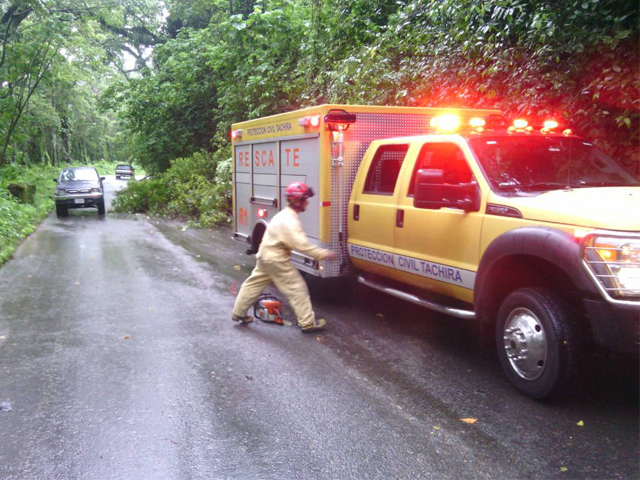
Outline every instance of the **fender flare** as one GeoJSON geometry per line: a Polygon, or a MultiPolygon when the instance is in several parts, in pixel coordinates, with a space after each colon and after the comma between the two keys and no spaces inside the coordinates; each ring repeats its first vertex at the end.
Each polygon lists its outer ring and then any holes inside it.
{"type": "Polygon", "coordinates": [[[483,323],[490,320],[488,317],[494,302],[492,294],[492,278],[496,271],[494,267],[507,257],[514,256],[525,256],[538,258],[546,261],[563,271],[572,281],[576,289],[584,296],[600,296],[595,285],[589,277],[582,264],[579,241],[567,232],[558,229],[547,227],[520,227],[504,233],[492,241],[483,254],[477,274],[474,287],[475,311],[483,323]]]}

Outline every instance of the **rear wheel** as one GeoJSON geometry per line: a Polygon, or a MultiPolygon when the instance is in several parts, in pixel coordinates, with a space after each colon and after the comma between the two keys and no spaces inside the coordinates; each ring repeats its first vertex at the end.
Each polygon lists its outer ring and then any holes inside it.
{"type": "Polygon", "coordinates": [[[66,206],[62,205],[56,205],[56,213],[57,217],[64,217],[68,216],[68,209],[66,206]]]}
{"type": "Polygon", "coordinates": [[[572,316],[568,306],[559,295],[547,288],[525,288],[514,291],[506,297],[500,308],[496,328],[496,340],[501,364],[511,383],[531,398],[541,399],[558,395],[566,391],[574,382],[578,376],[578,363],[583,350],[577,323],[572,316]]]}
{"type": "Polygon", "coordinates": [[[97,202],[98,215],[101,216],[105,215],[106,210],[104,200],[98,203],[97,202]]]}

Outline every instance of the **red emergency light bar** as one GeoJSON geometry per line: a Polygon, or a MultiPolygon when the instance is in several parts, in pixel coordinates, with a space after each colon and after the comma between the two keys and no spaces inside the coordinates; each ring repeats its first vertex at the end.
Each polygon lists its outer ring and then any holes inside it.
{"type": "Polygon", "coordinates": [[[337,109],[333,109],[328,112],[324,117],[324,121],[330,131],[344,131],[348,129],[350,125],[356,122],[356,115],[349,113],[344,110],[337,109]]]}

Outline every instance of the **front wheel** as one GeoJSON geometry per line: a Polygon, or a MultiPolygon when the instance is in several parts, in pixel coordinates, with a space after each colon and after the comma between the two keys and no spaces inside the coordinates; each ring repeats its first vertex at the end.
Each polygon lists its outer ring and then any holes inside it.
{"type": "Polygon", "coordinates": [[[56,213],[57,217],[64,217],[68,216],[68,208],[64,205],[62,205],[56,204],[56,213]]]}
{"type": "Polygon", "coordinates": [[[578,326],[567,305],[558,294],[547,288],[524,288],[515,291],[508,295],[500,307],[496,327],[496,339],[500,361],[505,372],[511,383],[528,396],[538,399],[556,396],[567,390],[578,376],[578,365],[582,349],[578,326]]]}

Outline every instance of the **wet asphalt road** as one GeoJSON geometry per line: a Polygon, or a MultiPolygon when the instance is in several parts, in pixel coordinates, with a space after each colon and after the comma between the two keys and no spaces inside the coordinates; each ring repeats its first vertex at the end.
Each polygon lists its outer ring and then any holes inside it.
{"type": "MultiPolygon", "coordinates": [[[[588,380],[571,399],[543,404],[525,398],[508,385],[493,354],[479,348],[473,329],[460,320],[444,317],[351,284],[328,288],[310,280],[316,313],[330,322],[328,331],[312,335],[301,334],[295,327],[270,324],[235,325],[229,319],[236,291],[254,264],[230,238],[230,230],[190,230],[175,222],[154,222],[139,216],[113,216],[99,219],[94,210],[80,210],[61,220],[51,215],[0,271],[0,479],[556,479],[639,479],[638,375],[636,359],[597,356],[587,361],[588,380]]],[[[107,179],[110,193],[125,182],[107,179]]]]}

